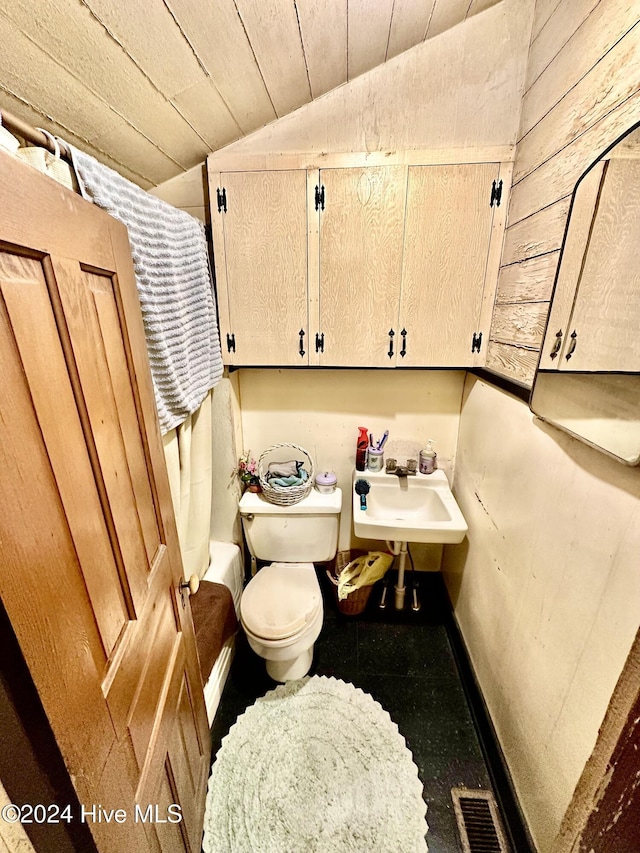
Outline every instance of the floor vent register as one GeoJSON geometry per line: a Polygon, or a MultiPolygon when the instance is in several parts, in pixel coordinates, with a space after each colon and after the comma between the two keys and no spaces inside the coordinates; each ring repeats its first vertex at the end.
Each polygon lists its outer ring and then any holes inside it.
{"type": "Polygon", "coordinates": [[[451,792],[462,845],[464,853],[510,853],[510,849],[506,841],[505,834],[501,823],[495,798],[490,791],[473,789],[453,788],[451,792]]]}

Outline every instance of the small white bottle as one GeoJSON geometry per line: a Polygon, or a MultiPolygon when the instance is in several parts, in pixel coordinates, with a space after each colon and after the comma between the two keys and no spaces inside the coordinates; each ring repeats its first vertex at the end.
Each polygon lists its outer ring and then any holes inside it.
{"type": "Polygon", "coordinates": [[[429,439],[426,448],[420,451],[419,464],[419,469],[420,473],[427,474],[433,473],[437,467],[437,455],[433,448],[434,440],[429,439]]]}

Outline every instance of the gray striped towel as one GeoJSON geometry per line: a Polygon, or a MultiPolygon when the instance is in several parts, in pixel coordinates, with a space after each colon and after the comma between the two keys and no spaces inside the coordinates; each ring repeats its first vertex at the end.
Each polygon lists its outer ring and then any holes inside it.
{"type": "Polygon", "coordinates": [[[159,420],[162,434],[176,427],[198,408],[208,392],[221,378],[223,369],[206,240],[202,223],[190,215],[153,196],[86,154],[65,143],[71,152],[82,195],[105,210],[127,227],[145,330],[159,420]]]}

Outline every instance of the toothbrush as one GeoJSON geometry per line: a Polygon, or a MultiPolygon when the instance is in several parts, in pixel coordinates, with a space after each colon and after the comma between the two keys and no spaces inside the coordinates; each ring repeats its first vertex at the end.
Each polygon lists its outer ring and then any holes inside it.
{"type": "Polygon", "coordinates": [[[382,438],[378,443],[377,448],[378,451],[382,450],[383,447],[389,435],[389,430],[385,430],[385,431],[382,438]]]}
{"type": "Polygon", "coordinates": [[[373,447],[374,443],[373,433],[369,433],[369,441],[370,447],[374,448],[373,447]]]}

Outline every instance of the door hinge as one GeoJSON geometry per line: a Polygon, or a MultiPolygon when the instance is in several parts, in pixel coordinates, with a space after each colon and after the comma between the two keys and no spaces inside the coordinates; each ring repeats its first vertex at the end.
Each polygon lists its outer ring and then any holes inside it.
{"type": "Polygon", "coordinates": [[[316,352],[324,352],[324,333],[320,334],[316,333],[315,348],[316,352]]]}
{"type": "Polygon", "coordinates": [[[482,332],[477,333],[479,334],[473,333],[471,351],[472,353],[477,352],[479,353],[481,349],[482,339],[482,332]]]}
{"type": "Polygon", "coordinates": [[[227,333],[226,337],[228,353],[233,351],[235,353],[236,349],[235,334],[231,334],[227,333]]]}
{"type": "Polygon", "coordinates": [[[325,209],[325,189],[324,185],[316,185],[315,190],[315,207],[316,211],[325,209]]]}
{"type": "Polygon", "coordinates": [[[490,201],[490,207],[496,206],[500,206],[502,193],[503,183],[502,178],[498,181],[494,180],[492,185],[490,201]]]}
{"type": "Polygon", "coordinates": [[[217,188],[217,202],[218,212],[227,212],[227,205],[226,188],[217,188]]]}

